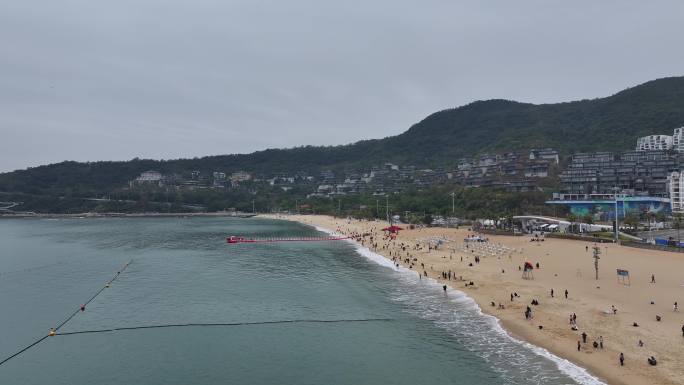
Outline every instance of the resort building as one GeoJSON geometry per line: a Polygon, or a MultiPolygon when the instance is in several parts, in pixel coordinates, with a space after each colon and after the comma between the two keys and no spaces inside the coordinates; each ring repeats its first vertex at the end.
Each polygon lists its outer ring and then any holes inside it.
{"type": "Polygon", "coordinates": [[[212,174],[213,178],[213,182],[212,186],[216,188],[222,188],[226,187],[226,174],[222,172],[213,172],[212,174]]]}
{"type": "Polygon", "coordinates": [[[141,173],[137,178],[129,182],[129,187],[134,188],[138,186],[142,186],[147,185],[152,186],[156,186],[160,187],[163,186],[163,176],[159,171],[150,170],[141,173]]]}
{"type": "Polygon", "coordinates": [[[252,175],[249,173],[242,171],[238,171],[233,173],[232,173],[230,177],[231,182],[236,183],[252,180],[252,175]]]}
{"type": "Polygon", "coordinates": [[[618,217],[624,217],[631,214],[638,215],[649,213],[666,213],[684,211],[684,171],[684,154],[666,150],[643,149],[618,153],[602,152],[577,154],[573,155],[567,168],[560,174],[561,192],[553,194],[553,199],[547,203],[568,206],[572,214],[580,217],[591,215],[597,220],[614,220],[616,204],[618,217]]]}
{"type": "Polygon", "coordinates": [[[531,162],[525,167],[524,172],[525,177],[544,178],[549,176],[550,163],[543,161],[539,162],[531,162]]]}
{"type": "Polygon", "coordinates": [[[684,160],[678,153],[659,150],[654,151],[631,151],[620,153],[602,152],[578,154],[573,155],[567,168],[560,174],[561,194],[576,195],[613,194],[616,188],[626,194],[636,196],[669,197],[668,177],[672,171],[682,170],[681,164],[684,160]]]}
{"type": "Polygon", "coordinates": [[[638,151],[668,150],[672,149],[673,145],[673,136],[665,135],[651,135],[639,138],[638,137],[636,149],[638,151]]]}
{"type": "Polygon", "coordinates": [[[540,160],[540,159],[552,161],[557,164],[559,163],[559,155],[558,151],[551,148],[545,148],[543,149],[534,149],[530,150],[529,157],[530,160],[540,160]]]}
{"type": "Polygon", "coordinates": [[[670,199],[671,201],[671,208],[673,213],[684,213],[684,172],[680,171],[675,171],[670,174],[668,179],[670,199]]]}

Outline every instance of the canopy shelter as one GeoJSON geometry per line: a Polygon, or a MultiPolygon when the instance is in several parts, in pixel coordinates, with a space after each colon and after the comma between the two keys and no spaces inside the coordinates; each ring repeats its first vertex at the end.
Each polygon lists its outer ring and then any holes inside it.
{"type": "Polygon", "coordinates": [[[395,225],[393,225],[382,229],[382,231],[386,231],[390,233],[398,233],[399,231],[404,229],[400,227],[395,225]]]}

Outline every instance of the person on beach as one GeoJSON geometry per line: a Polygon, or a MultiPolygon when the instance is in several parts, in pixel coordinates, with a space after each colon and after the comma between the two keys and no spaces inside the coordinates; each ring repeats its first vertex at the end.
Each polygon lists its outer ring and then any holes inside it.
{"type": "Polygon", "coordinates": [[[579,352],[581,349],[581,343],[578,339],[577,344],[577,351],[579,352]]]}
{"type": "Polygon", "coordinates": [[[565,299],[568,299],[568,295],[569,293],[567,289],[566,288],[564,293],[565,295],[565,299]]]}
{"type": "Polygon", "coordinates": [[[552,289],[551,288],[550,292],[552,299],[554,296],[554,290],[552,289]]]}
{"type": "Polygon", "coordinates": [[[584,332],[581,334],[583,343],[586,343],[587,339],[587,335],[586,332],[584,332]]]}
{"type": "Polygon", "coordinates": [[[599,345],[600,349],[603,349],[603,337],[601,336],[599,336],[599,345]]]}
{"type": "Polygon", "coordinates": [[[678,302],[675,301],[673,307],[673,311],[676,312],[678,311],[678,302]]]}
{"type": "Polygon", "coordinates": [[[655,278],[654,274],[652,274],[651,279],[651,283],[655,283],[656,281],[655,282],[655,278]]]}
{"type": "Polygon", "coordinates": [[[624,354],[621,352],[619,356],[619,358],[620,366],[624,366],[624,354]]]}

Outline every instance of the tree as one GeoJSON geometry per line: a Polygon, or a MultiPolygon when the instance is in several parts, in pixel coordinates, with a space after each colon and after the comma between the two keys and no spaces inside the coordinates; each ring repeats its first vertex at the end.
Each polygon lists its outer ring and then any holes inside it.
{"type": "Polygon", "coordinates": [[[577,220],[577,216],[573,213],[570,213],[567,217],[567,218],[570,223],[570,232],[574,232],[574,225],[577,220]]]}
{"type": "Polygon", "coordinates": [[[674,223],[677,230],[677,237],[678,247],[681,242],[680,233],[681,223],[682,217],[682,213],[675,213],[674,216],[675,220],[674,223]]]}

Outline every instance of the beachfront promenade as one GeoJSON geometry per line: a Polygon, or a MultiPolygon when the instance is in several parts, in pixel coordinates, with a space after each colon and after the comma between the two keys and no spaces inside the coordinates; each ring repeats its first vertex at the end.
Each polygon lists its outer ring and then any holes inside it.
{"type": "Polygon", "coordinates": [[[427,228],[401,231],[395,239],[388,239],[380,230],[388,223],[339,219],[323,216],[291,216],[285,218],[319,226],[346,234],[368,234],[358,240],[366,247],[416,271],[416,275],[426,275],[463,292],[475,299],[484,311],[497,317],[510,334],[542,347],[583,367],[610,384],[684,384],[684,314],[673,306],[684,301],[684,259],[680,254],[600,244],[599,279],[595,279],[592,243],[550,238],[543,241],[531,241],[531,237],[487,236],[490,242],[466,244],[463,239],[473,234],[466,229],[427,228]],[[526,261],[538,266],[523,280],[523,267],[526,261]],[[617,269],[628,271],[629,279],[617,275],[617,269]],[[657,366],[652,366],[646,360],[653,355],[657,360],[657,366]],[[620,366],[619,354],[624,353],[624,366],[620,366]]]}

